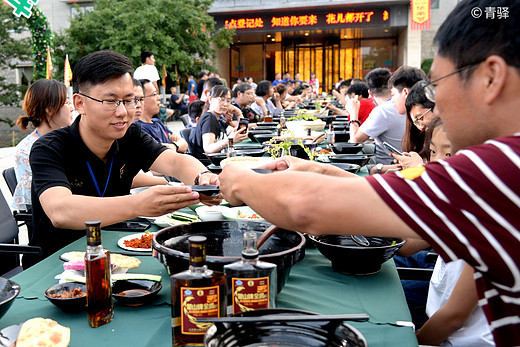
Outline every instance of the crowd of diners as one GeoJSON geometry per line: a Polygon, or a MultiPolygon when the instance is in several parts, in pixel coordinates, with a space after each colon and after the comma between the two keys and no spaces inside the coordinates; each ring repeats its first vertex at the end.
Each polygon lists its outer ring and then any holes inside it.
{"type": "MultiPolygon", "coordinates": [[[[349,116],[351,142],[374,143],[375,158],[368,177],[355,176],[334,167],[287,156],[263,165],[275,173],[266,176],[234,164],[227,165],[219,176],[210,172],[201,161],[203,154],[221,151],[231,138],[237,143],[246,139],[246,129],[237,129],[240,118],[247,118],[250,126],[318,95],[320,86],[315,74],[307,81],[292,80],[290,74],[277,74],[275,80],[255,82],[249,77],[230,88],[221,76],[200,75],[197,83],[191,75],[186,93],[180,97],[190,116],[191,133],[186,139],[169,129],[161,119],[162,106],[155,77],[153,52],[145,51],[141,58],[144,65],[135,70],[128,58],[110,49],[89,54],[74,64],[73,99],[68,101],[65,85],[53,80],[38,80],[29,87],[23,102],[24,115],[16,123],[24,130],[32,124],[33,130],[16,148],[17,187],[12,201],[15,209],[30,209],[34,218],[29,244],[42,247],[44,258],[84,235],[84,221],[98,218],[103,226],[141,216],[158,216],[201,202],[208,205],[219,204],[222,198],[235,205],[246,203],[267,220],[283,228],[313,234],[350,234],[407,238],[400,255],[409,256],[431,246],[439,255],[429,289],[426,310],[428,318],[416,334],[420,344],[460,346],[511,346],[520,344],[520,220],[517,216],[520,206],[520,115],[520,30],[515,20],[520,18],[520,4],[512,0],[497,0],[492,4],[508,9],[508,19],[472,18],[471,8],[488,6],[487,0],[461,0],[439,29],[435,37],[437,52],[428,77],[420,69],[404,65],[393,72],[378,67],[361,80],[339,81],[332,93],[343,107],[327,106],[336,114],[349,116]],[[211,199],[189,189],[192,184],[219,184],[223,195],[211,199]],[[381,143],[388,142],[403,152],[399,155],[388,151],[381,143]],[[130,196],[131,187],[151,187],[130,196]],[[186,185],[167,185],[172,177],[186,185]]],[[[43,259],[35,256],[23,256],[25,268],[43,259]]]]}

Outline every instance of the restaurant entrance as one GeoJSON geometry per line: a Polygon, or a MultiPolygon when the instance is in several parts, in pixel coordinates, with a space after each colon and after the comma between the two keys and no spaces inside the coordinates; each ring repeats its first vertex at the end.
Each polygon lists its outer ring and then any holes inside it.
{"type": "Polygon", "coordinates": [[[309,80],[311,72],[315,72],[320,84],[320,92],[329,93],[340,78],[346,79],[351,77],[362,78],[372,69],[376,67],[387,67],[391,69],[397,68],[397,40],[393,38],[385,39],[342,39],[336,36],[323,37],[317,42],[302,35],[304,37],[283,40],[279,43],[236,43],[232,46],[230,63],[231,79],[235,81],[237,77],[251,76],[257,82],[263,79],[274,81],[276,73],[290,72],[293,79],[296,73],[300,73],[300,80],[305,81],[309,80]]]}

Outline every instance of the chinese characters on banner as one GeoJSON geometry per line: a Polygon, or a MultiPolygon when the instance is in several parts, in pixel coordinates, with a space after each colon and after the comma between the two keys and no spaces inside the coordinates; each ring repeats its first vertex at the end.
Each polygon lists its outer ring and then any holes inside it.
{"type": "Polygon", "coordinates": [[[411,0],[411,30],[427,30],[431,29],[431,19],[430,0],[411,0]]]}
{"type": "Polygon", "coordinates": [[[364,11],[328,12],[287,15],[264,16],[253,18],[243,18],[223,19],[223,23],[226,29],[248,30],[255,29],[262,29],[267,30],[276,28],[319,27],[334,27],[348,25],[379,25],[390,22],[390,14],[388,10],[380,9],[381,10],[364,11]]]}

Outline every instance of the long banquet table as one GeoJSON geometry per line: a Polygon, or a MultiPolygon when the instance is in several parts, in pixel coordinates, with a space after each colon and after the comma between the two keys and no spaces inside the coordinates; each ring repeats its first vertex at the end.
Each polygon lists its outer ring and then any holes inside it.
{"type": "MultiPolygon", "coordinates": [[[[368,322],[349,323],[360,331],[367,339],[369,346],[418,346],[412,328],[392,325],[397,321],[412,321],[393,261],[386,262],[378,274],[366,276],[348,276],[333,271],[328,260],[315,249],[307,249],[305,259],[293,267],[287,283],[278,297],[278,307],[301,309],[326,314],[355,313],[366,313],[371,317],[368,322]]],[[[81,251],[86,249],[86,239],[80,239],[11,279],[21,285],[21,292],[8,312],[0,321],[0,329],[37,317],[51,318],[63,325],[71,328],[71,346],[154,346],[171,346],[171,312],[170,281],[165,267],[155,258],[150,255],[134,252],[141,261],[141,266],[128,272],[155,274],[161,275],[163,288],[156,299],[149,305],[138,307],[126,307],[115,303],[115,313],[113,322],[95,329],[91,328],[88,324],[85,311],[77,313],[65,313],[48,301],[43,294],[46,289],[58,281],[53,277],[63,271],[63,264],[58,255],[68,251],[81,251]]],[[[130,233],[117,231],[102,231],[102,240],[104,247],[114,252],[122,251],[117,245],[117,240],[130,233]]]]}

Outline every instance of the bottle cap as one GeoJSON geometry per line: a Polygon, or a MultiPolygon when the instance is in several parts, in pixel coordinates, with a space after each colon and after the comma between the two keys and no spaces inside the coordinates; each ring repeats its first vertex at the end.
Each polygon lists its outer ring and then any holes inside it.
{"type": "Polygon", "coordinates": [[[206,242],[207,238],[204,236],[192,236],[188,238],[189,244],[189,255],[190,265],[196,267],[201,267],[205,265],[206,261],[206,242]]]}
{"type": "Polygon", "coordinates": [[[85,222],[86,227],[87,245],[92,246],[97,246],[101,245],[101,235],[100,224],[101,224],[100,220],[90,220],[85,222]]]}

